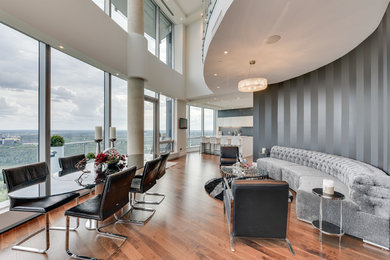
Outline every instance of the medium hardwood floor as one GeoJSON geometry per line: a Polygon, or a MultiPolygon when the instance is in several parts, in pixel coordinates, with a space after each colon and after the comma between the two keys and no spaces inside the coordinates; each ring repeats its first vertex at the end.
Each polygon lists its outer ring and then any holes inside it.
{"type": "MultiPolygon", "coordinates": [[[[340,248],[336,237],[323,236],[323,243],[319,243],[319,234],[310,224],[297,220],[295,209],[295,200],[290,206],[290,219],[288,227],[288,237],[292,244],[296,254],[292,257],[285,242],[279,240],[251,239],[237,238],[235,245],[236,252],[231,252],[230,248],[227,223],[223,210],[223,203],[212,198],[204,191],[204,184],[207,180],[220,176],[218,164],[219,157],[194,153],[190,153],[185,157],[175,160],[177,164],[169,168],[166,175],[159,181],[153,191],[167,194],[161,205],[151,206],[158,209],[151,220],[144,226],[140,226],[128,224],[117,224],[107,227],[105,230],[122,234],[129,237],[120,250],[115,250],[121,241],[97,236],[95,231],[87,231],[84,227],[85,220],[81,220],[81,225],[77,232],[71,232],[71,251],[101,258],[105,258],[117,251],[110,259],[304,259],[390,259],[390,252],[365,244],[360,240],[346,235],[342,239],[340,248]]],[[[0,260],[39,259],[68,259],[64,249],[65,231],[51,231],[51,247],[46,255],[37,254],[11,250],[11,246],[22,237],[44,226],[44,217],[39,217],[0,236],[0,260]]],[[[73,203],[55,211],[50,215],[52,224],[60,225],[64,224],[63,214],[65,209],[71,207],[73,203]]],[[[44,231],[25,244],[36,246],[44,245],[44,231]]]]}

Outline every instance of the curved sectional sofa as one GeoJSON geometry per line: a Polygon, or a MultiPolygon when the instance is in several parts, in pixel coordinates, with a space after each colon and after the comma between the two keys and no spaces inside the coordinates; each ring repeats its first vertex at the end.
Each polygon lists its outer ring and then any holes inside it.
{"type": "MultiPolygon", "coordinates": [[[[271,150],[270,157],[258,159],[257,164],[258,169],[267,172],[271,178],[288,182],[290,186],[296,193],[296,210],[298,219],[308,222],[318,219],[320,198],[312,193],[312,188],[321,188],[323,179],[332,179],[335,184],[335,190],[344,194],[343,207],[343,228],[345,233],[362,239],[366,242],[389,250],[390,246],[390,176],[379,169],[365,163],[344,157],[314,151],[278,146],[274,146],[271,150]]],[[[324,220],[338,224],[340,219],[338,202],[324,199],[323,212],[324,220]]]]}

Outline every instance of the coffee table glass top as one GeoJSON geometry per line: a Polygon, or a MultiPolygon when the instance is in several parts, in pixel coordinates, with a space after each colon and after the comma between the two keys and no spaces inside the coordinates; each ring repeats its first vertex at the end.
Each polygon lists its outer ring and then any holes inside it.
{"type": "Polygon", "coordinates": [[[237,163],[232,166],[227,166],[221,167],[221,170],[223,177],[264,177],[264,175],[260,173],[257,169],[257,167],[256,163],[250,164],[246,166],[248,167],[242,167],[241,163],[237,163]]]}
{"type": "Polygon", "coordinates": [[[332,195],[324,193],[322,188],[316,188],[312,189],[313,194],[318,195],[316,196],[322,197],[327,199],[336,200],[343,200],[345,198],[344,194],[340,193],[341,192],[334,191],[334,194],[332,195]]]}

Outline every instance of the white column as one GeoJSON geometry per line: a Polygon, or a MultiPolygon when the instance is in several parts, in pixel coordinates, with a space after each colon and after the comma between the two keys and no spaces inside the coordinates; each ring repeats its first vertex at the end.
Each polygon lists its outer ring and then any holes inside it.
{"type": "MultiPolygon", "coordinates": [[[[128,139],[127,148],[127,152],[129,156],[129,166],[135,165],[140,168],[143,164],[144,156],[144,80],[140,78],[131,77],[128,79],[127,108],[127,133],[128,139]]],[[[143,36],[144,32],[144,0],[127,0],[128,33],[137,33],[143,36]]]]}

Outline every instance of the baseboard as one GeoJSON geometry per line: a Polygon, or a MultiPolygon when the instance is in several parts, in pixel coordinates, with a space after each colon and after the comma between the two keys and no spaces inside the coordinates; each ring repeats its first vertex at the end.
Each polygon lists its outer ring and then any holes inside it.
{"type": "Polygon", "coordinates": [[[388,247],[384,247],[386,246],[379,245],[373,242],[366,240],[363,239],[363,242],[369,245],[373,246],[378,247],[385,250],[390,251],[390,248],[388,247]]]}
{"type": "Polygon", "coordinates": [[[312,224],[312,222],[307,220],[302,219],[297,217],[297,219],[303,222],[307,223],[312,224]]]}

